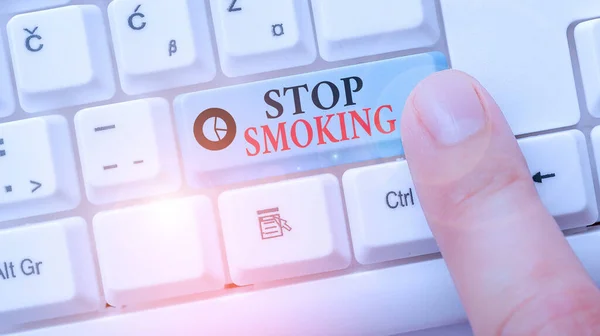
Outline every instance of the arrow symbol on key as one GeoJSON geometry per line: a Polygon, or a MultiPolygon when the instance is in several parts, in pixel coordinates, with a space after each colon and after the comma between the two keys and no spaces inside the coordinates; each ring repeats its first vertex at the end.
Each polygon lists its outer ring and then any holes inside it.
{"type": "Polygon", "coordinates": [[[34,185],[35,186],[31,191],[31,193],[33,193],[39,189],[40,187],[41,189],[42,184],[38,182],[31,180],[30,179],[30,183],[34,185]]]}
{"type": "Polygon", "coordinates": [[[543,183],[543,180],[548,178],[552,178],[556,176],[554,173],[542,175],[541,172],[539,172],[534,175],[533,176],[533,181],[537,183],[543,183]]]}

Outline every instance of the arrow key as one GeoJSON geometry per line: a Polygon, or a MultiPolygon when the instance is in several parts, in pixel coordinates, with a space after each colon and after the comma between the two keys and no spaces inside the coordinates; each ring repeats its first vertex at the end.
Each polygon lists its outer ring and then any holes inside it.
{"type": "Polygon", "coordinates": [[[533,181],[543,203],[554,217],[562,229],[585,226],[593,223],[597,220],[598,214],[590,164],[585,137],[580,131],[574,130],[563,132],[532,137],[519,140],[519,144],[529,167],[533,181]]]}

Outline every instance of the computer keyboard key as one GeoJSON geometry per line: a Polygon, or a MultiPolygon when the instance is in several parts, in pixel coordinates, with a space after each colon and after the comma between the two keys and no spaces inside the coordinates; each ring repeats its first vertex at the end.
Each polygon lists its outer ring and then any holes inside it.
{"type": "Polygon", "coordinates": [[[219,237],[211,203],[207,197],[199,196],[189,198],[164,201],[138,206],[102,212],[94,217],[93,223],[101,275],[106,299],[110,305],[119,306],[158,300],[223,288],[225,284],[222,255],[220,250],[219,237]]]}
{"type": "Polygon", "coordinates": [[[399,161],[384,164],[352,169],[344,173],[343,178],[344,192],[355,256],[358,261],[363,264],[370,264],[438,252],[438,248],[423,213],[406,161],[399,161]]]}
{"type": "Polygon", "coordinates": [[[448,68],[442,53],[427,53],[311,73],[180,95],[175,99],[174,108],[188,183],[197,188],[237,182],[367,160],[403,154],[398,123],[407,98],[418,82],[433,73],[448,68]]]}
{"type": "Polygon", "coordinates": [[[14,13],[35,10],[41,9],[68,4],[72,0],[3,0],[0,4],[0,14],[5,13],[14,13]]]}
{"type": "Polygon", "coordinates": [[[349,266],[351,258],[338,181],[333,175],[320,175],[311,177],[263,185],[225,192],[219,196],[219,207],[226,250],[232,281],[238,285],[246,285],[343,269],[349,266]]]}
{"type": "Polygon", "coordinates": [[[110,99],[115,93],[112,65],[101,11],[97,6],[89,5],[64,7],[14,16],[8,23],[7,28],[18,94],[22,108],[27,112],[33,113],[110,99]]]}
{"type": "Polygon", "coordinates": [[[87,196],[92,203],[99,204],[155,195],[176,191],[181,186],[177,150],[171,121],[169,104],[164,98],[150,98],[90,108],[79,111],[75,117],[75,125],[87,196]]]}
{"type": "Polygon", "coordinates": [[[440,32],[434,0],[373,0],[369,1],[357,0],[312,0],[312,5],[320,53],[322,58],[328,61],[334,61],[434,45],[440,36],[440,32]]]}
{"type": "Polygon", "coordinates": [[[103,305],[100,295],[87,225],[82,218],[69,218],[49,222],[8,229],[0,231],[0,299],[0,326],[15,325],[41,320],[89,312],[100,309],[103,305]]]}
{"type": "Polygon", "coordinates": [[[440,0],[450,59],[453,68],[467,72],[481,82],[496,100],[504,113],[514,133],[521,134],[575,125],[580,119],[580,114],[567,31],[573,21],[600,15],[600,2],[593,0],[574,0],[569,2],[540,0],[520,1],[491,0],[487,1],[457,0],[440,0]]]}
{"type": "Polygon", "coordinates": [[[13,88],[11,80],[12,75],[11,74],[7,59],[4,52],[6,44],[5,45],[3,40],[0,36],[0,118],[5,117],[10,115],[14,112],[15,108],[15,104],[14,97],[13,88]]]}
{"type": "Polygon", "coordinates": [[[122,88],[127,94],[137,94],[211,81],[216,73],[216,68],[204,1],[174,0],[170,1],[138,0],[115,0],[108,5],[108,12],[122,88]]]}
{"type": "Polygon", "coordinates": [[[594,157],[596,164],[596,173],[599,177],[600,175],[600,126],[597,126],[592,130],[591,135],[591,141],[594,157]]]}
{"type": "MultiPolygon", "coordinates": [[[[161,336],[168,335],[189,335],[190,329],[197,335],[397,335],[406,332],[468,322],[466,314],[444,261],[440,258],[430,260],[379,268],[259,290],[234,293],[224,296],[153,309],[142,310],[125,314],[119,314],[12,334],[9,336],[51,336],[82,335],[88,336],[129,335],[161,336]]],[[[595,283],[600,285],[600,265],[597,261],[600,253],[600,229],[569,236],[567,240],[595,283]]],[[[461,335],[441,332],[428,334],[438,336],[461,335]]]]}
{"type": "Polygon", "coordinates": [[[48,116],[0,124],[0,222],[15,219],[73,209],[80,203],[80,194],[77,173],[67,121],[62,116],[48,116]]]}
{"type": "Polygon", "coordinates": [[[600,19],[596,19],[583,22],[577,25],[574,32],[581,77],[586,100],[586,107],[588,112],[596,117],[600,117],[600,59],[598,55],[600,52],[600,19]]]}
{"type": "Polygon", "coordinates": [[[212,15],[222,69],[227,76],[234,77],[264,72],[310,64],[316,59],[316,50],[308,0],[257,0],[251,1],[211,0],[212,15]]]}
{"type": "Polygon", "coordinates": [[[519,144],[527,163],[537,190],[543,203],[562,229],[586,226],[594,223],[598,218],[598,212],[588,151],[584,135],[578,130],[568,131],[526,138],[519,140],[519,144]]]}

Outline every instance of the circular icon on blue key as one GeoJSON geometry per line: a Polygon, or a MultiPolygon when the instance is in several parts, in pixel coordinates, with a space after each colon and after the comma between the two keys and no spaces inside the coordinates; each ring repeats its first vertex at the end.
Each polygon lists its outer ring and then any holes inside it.
{"type": "Polygon", "coordinates": [[[194,125],[194,136],[198,143],[204,148],[213,151],[219,151],[228,147],[235,139],[237,128],[234,118],[229,112],[219,108],[210,108],[200,113],[196,119],[194,125]]]}

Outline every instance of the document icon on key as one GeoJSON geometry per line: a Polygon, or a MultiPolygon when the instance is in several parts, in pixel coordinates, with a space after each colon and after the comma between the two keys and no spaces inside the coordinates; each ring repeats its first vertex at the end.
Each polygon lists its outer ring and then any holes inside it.
{"type": "Polygon", "coordinates": [[[287,224],[287,220],[281,218],[279,212],[279,208],[272,208],[268,209],[257,211],[259,226],[261,233],[261,237],[263,240],[275,238],[283,236],[285,230],[290,231],[293,229],[287,224]]]}

